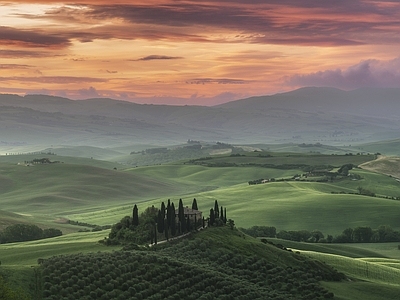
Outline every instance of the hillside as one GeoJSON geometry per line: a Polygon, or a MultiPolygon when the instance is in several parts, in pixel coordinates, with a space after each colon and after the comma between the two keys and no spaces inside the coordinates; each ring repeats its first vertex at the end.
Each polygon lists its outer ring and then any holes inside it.
{"type": "Polygon", "coordinates": [[[193,160],[154,166],[120,169],[120,165],[92,159],[50,156],[51,160],[59,160],[65,163],[25,166],[22,161],[34,159],[37,155],[14,155],[1,157],[0,193],[3,212],[16,214],[5,218],[11,223],[19,222],[26,223],[30,222],[43,227],[56,227],[66,232],[76,231],[82,227],[64,224],[67,219],[95,225],[109,225],[130,214],[134,204],[138,204],[140,211],[151,205],[170,199],[175,200],[181,198],[187,202],[196,197],[206,208],[216,200],[230,207],[228,213],[240,227],[249,227],[257,224],[261,225],[276,226],[279,230],[290,230],[297,227],[306,230],[320,230],[326,234],[337,235],[347,227],[355,227],[359,224],[376,228],[384,223],[398,230],[400,226],[398,216],[400,212],[398,183],[394,178],[356,168],[350,171],[350,177],[339,177],[333,180],[322,175],[294,178],[302,174],[308,174],[305,170],[333,168],[333,173],[346,163],[357,165],[373,159],[373,155],[334,155],[257,152],[241,152],[240,156],[222,155],[214,156],[204,160],[193,160]],[[247,182],[262,178],[274,178],[276,182],[269,182],[265,184],[249,185],[247,182]],[[358,193],[359,186],[376,194],[376,198],[358,193]]]}
{"type": "Polygon", "coordinates": [[[306,88],[282,94],[244,99],[213,107],[152,105],[142,105],[109,99],[93,99],[74,101],[64,98],[36,95],[21,97],[13,95],[0,95],[0,132],[1,136],[0,147],[1,152],[28,152],[33,149],[64,145],[75,146],[119,147],[136,144],[165,145],[180,144],[189,139],[235,143],[317,143],[340,145],[358,144],[398,138],[399,125],[396,118],[400,109],[397,99],[400,93],[398,89],[363,89],[347,92],[339,90],[322,88],[306,88]]]}
{"type": "Polygon", "coordinates": [[[281,243],[286,247],[292,249],[312,258],[317,259],[326,263],[343,273],[350,279],[346,282],[327,282],[323,283],[324,287],[335,293],[335,299],[351,300],[356,299],[397,299],[400,291],[399,279],[400,279],[400,258],[397,247],[397,243],[347,244],[316,244],[304,243],[275,239],[268,239],[276,243],[281,243]]]}
{"type": "Polygon", "coordinates": [[[210,228],[175,242],[154,246],[147,250],[120,251],[109,254],[101,253],[86,255],[75,255],[51,258],[43,262],[43,291],[44,299],[57,299],[71,295],[76,298],[117,299],[121,298],[138,299],[247,299],[265,299],[270,297],[274,299],[321,299],[332,298],[333,294],[320,286],[319,281],[324,280],[330,281],[343,279],[342,275],[327,266],[297,254],[264,244],[237,231],[226,228],[210,228]]]}
{"type": "Polygon", "coordinates": [[[366,162],[360,165],[360,167],[366,170],[370,171],[387,175],[396,178],[400,185],[400,168],[399,170],[400,162],[400,157],[394,157],[380,156],[377,160],[366,162]]]}

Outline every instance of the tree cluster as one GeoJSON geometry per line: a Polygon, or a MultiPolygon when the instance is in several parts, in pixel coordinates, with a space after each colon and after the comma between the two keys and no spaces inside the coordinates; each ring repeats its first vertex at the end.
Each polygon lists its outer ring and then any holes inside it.
{"type": "Polygon", "coordinates": [[[0,234],[0,244],[7,243],[37,240],[52,237],[60,236],[63,234],[59,229],[51,228],[46,229],[42,229],[36,225],[24,224],[16,224],[6,227],[0,234]]]}
{"type": "Polygon", "coordinates": [[[166,206],[163,201],[159,209],[153,206],[148,208],[139,216],[137,205],[134,205],[132,216],[127,216],[123,218],[116,224],[112,226],[109,238],[105,240],[107,244],[132,243],[141,244],[151,242],[157,244],[158,240],[163,239],[169,240],[169,238],[184,234],[205,225],[205,220],[199,218],[197,200],[193,198],[192,206],[193,214],[189,215],[185,213],[185,209],[181,198],[179,201],[177,214],[174,203],[169,198],[166,206]]]}
{"type": "Polygon", "coordinates": [[[282,230],[276,233],[276,227],[260,226],[254,226],[248,229],[240,228],[241,231],[254,237],[274,237],[282,239],[300,242],[329,243],[368,243],[372,242],[376,243],[389,242],[400,242],[400,232],[393,230],[389,225],[381,225],[375,230],[367,226],[362,226],[354,228],[347,228],[339,235],[334,237],[331,235],[324,236],[322,232],[318,230],[310,231],[305,230],[291,231],[282,230]]]}
{"type": "MultiPolygon", "coordinates": [[[[219,209],[219,205],[217,200],[215,200],[214,204],[214,208],[210,208],[210,214],[208,220],[208,226],[221,226],[225,225],[228,221],[227,219],[226,208],[220,207],[219,209]]],[[[232,229],[233,225],[232,226],[233,222],[232,219],[229,223],[232,229]]]]}

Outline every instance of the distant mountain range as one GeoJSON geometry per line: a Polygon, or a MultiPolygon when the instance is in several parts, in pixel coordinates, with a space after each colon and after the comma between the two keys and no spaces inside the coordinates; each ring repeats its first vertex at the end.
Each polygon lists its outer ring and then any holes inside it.
{"type": "Polygon", "coordinates": [[[28,147],[55,145],[84,145],[110,148],[135,144],[172,145],[190,140],[221,141],[235,144],[274,143],[292,142],[297,143],[313,143],[317,142],[334,145],[357,144],[398,138],[400,134],[400,89],[381,89],[371,88],[346,91],[330,88],[304,88],[293,91],[269,96],[254,97],[235,101],[212,107],[193,106],[146,105],[108,99],[71,100],[64,98],[41,95],[30,95],[23,97],[15,95],[0,95],[0,148],[20,146],[28,147]]]}

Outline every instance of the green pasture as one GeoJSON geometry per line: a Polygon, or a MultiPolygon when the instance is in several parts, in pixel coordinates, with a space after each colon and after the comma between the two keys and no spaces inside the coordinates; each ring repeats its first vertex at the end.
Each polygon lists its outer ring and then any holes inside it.
{"type": "Polygon", "coordinates": [[[86,232],[72,233],[67,235],[46,239],[34,241],[16,243],[4,244],[0,244],[0,253],[1,267],[27,266],[36,265],[39,258],[46,258],[58,255],[63,255],[75,253],[85,253],[101,251],[110,251],[121,248],[119,247],[109,247],[97,242],[108,236],[109,230],[103,230],[105,231],[93,232],[86,232]]]}
{"type": "Polygon", "coordinates": [[[331,184],[346,192],[358,192],[356,188],[361,187],[367,189],[379,196],[400,197],[400,183],[394,178],[389,176],[360,169],[356,168],[351,170],[349,174],[357,174],[361,176],[361,180],[340,180],[331,184]]]}
{"type": "MultiPolygon", "coordinates": [[[[25,161],[31,161],[34,159],[48,158],[51,161],[60,161],[61,163],[79,165],[84,165],[102,168],[107,169],[115,169],[113,168],[121,169],[126,168],[122,165],[117,163],[104,160],[95,159],[91,159],[92,156],[86,157],[82,157],[62,155],[52,155],[37,153],[39,154],[30,154],[8,155],[0,155],[0,164],[12,164],[10,165],[24,164],[25,161]]],[[[46,149],[45,151],[53,152],[53,149],[46,149]]]]}
{"type": "Polygon", "coordinates": [[[379,152],[385,155],[400,155],[400,150],[399,152],[400,146],[400,139],[396,139],[392,140],[388,140],[370,143],[360,144],[362,145],[355,146],[355,148],[360,150],[362,151],[379,152]]]}
{"type": "MultiPolygon", "coordinates": [[[[162,201],[166,202],[169,198],[176,204],[181,197],[185,205],[190,206],[194,197],[206,218],[209,214],[209,210],[213,207],[215,199],[222,206],[227,208],[227,216],[235,221],[236,225],[240,227],[250,227],[254,225],[274,226],[279,230],[320,230],[326,235],[338,235],[347,227],[369,226],[374,229],[381,225],[390,225],[395,231],[400,229],[400,201],[358,195],[340,194],[331,194],[331,191],[340,191],[335,185],[306,182],[276,182],[251,186],[245,183],[223,188],[192,194],[163,197],[139,203],[139,212],[152,205],[159,206],[162,201]]],[[[126,215],[130,215],[132,210],[131,206],[124,205],[105,210],[66,215],[69,219],[101,225],[114,223],[126,215]]]]}
{"type": "MultiPolygon", "coordinates": [[[[382,256],[392,258],[390,259],[395,259],[400,260],[400,249],[399,251],[398,247],[400,244],[399,242],[394,242],[390,243],[363,243],[347,244],[347,246],[352,248],[359,249],[365,249],[365,250],[374,252],[382,256]]],[[[380,256],[376,256],[374,257],[378,257],[380,256]]]]}
{"type": "MultiPolygon", "coordinates": [[[[80,158],[85,164],[65,163],[27,167],[7,160],[15,156],[3,156],[4,162],[0,163],[0,185],[1,209],[5,212],[14,212],[13,217],[9,216],[9,223],[24,221],[34,223],[44,227],[57,227],[65,232],[78,231],[79,227],[72,227],[59,221],[67,218],[76,221],[99,225],[114,224],[126,215],[130,215],[133,204],[138,204],[140,212],[150,205],[159,206],[161,202],[170,199],[177,203],[180,197],[189,207],[194,197],[198,200],[199,206],[206,217],[215,200],[228,209],[228,217],[234,219],[239,227],[250,227],[254,225],[263,225],[274,226],[279,230],[303,229],[308,230],[320,230],[325,234],[337,235],[348,227],[390,225],[397,231],[400,227],[400,201],[339,193],[357,193],[357,187],[362,187],[383,196],[400,196],[398,182],[387,176],[358,169],[350,171],[362,176],[361,180],[346,179],[332,183],[300,182],[295,181],[270,183],[253,186],[248,185],[248,181],[263,178],[290,178],[301,171],[296,169],[284,170],[253,166],[245,167],[211,167],[183,164],[171,164],[118,170],[90,165],[95,160],[80,158]]],[[[325,163],[332,164],[331,159],[336,159],[339,165],[355,159],[365,159],[369,156],[344,156],[330,155],[325,157],[325,163]]],[[[321,164],[317,160],[323,157],[319,155],[295,155],[291,158],[321,164]]],[[[281,164],[288,156],[280,154],[281,164]]],[[[239,159],[236,157],[224,157],[230,160],[239,159]]],[[[266,159],[253,156],[253,160],[266,159]]]]}
{"type": "MultiPolygon", "coordinates": [[[[267,238],[267,240],[272,242],[276,244],[281,244],[285,247],[292,249],[298,249],[304,251],[310,251],[322,253],[333,254],[347,257],[352,258],[370,258],[385,259],[389,257],[379,251],[375,251],[375,248],[369,247],[369,245],[384,245],[391,244],[391,247],[394,247],[394,243],[373,243],[365,244],[357,243],[353,244],[347,243],[340,244],[332,243],[315,243],[299,242],[274,238],[267,238]]],[[[396,246],[397,249],[397,243],[396,246]]]]}
{"type": "Polygon", "coordinates": [[[274,226],[279,230],[319,230],[326,234],[336,235],[349,227],[368,226],[376,228],[383,223],[392,226],[396,231],[400,226],[400,202],[396,200],[391,200],[358,195],[338,194],[331,194],[326,190],[333,190],[333,187],[318,183],[280,182],[249,186],[244,184],[202,193],[195,197],[202,206],[211,207],[213,201],[217,199],[220,205],[228,207],[228,218],[233,218],[239,227],[249,227],[256,225],[274,226]]]}
{"type": "Polygon", "coordinates": [[[368,300],[398,300],[400,293],[400,286],[391,284],[370,282],[364,281],[343,281],[341,282],[322,282],[322,285],[330,291],[334,293],[335,297],[334,299],[341,300],[353,300],[357,299],[368,300]]]}
{"type": "Polygon", "coordinates": [[[20,165],[0,164],[1,174],[0,180],[2,209],[18,213],[30,214],[63,215],[69,212],[80,212],[104,209],[112,207],[118,204],[131,202],[135,199],[141,201],[164,194],[178,191],[180,187],[152,178],[111,169],[106,169],[87,165],[67,164],[37,165],[30,167],[20,165]]]}
{"type": "Polygon", "coordinates": [[[375,262],[371,262],[360,259],[348,258],[348,257],[331,254],[322,253],[311,251],[300,251],[300,253],[306,255],[324,262],[335,268],[339,271],[344,273],[349,277],[358,280],[363,280],[378,283],[398,285],[400,288],[400,269],[391,267],[386,265],[375,262]]]}
{"type": "Polygon", "coordinates": [[[207,190],[230,186],[243,183],[247,183],[252,180],[263,178],[285,178],[290,177],[302,171],[297,169],[283,170],[270,168],[250,167],[224,167],[218,168],[195,165],[169,164],[170,165],[153,166],[128,169],[127,172],[134,174],[146,175],[151,178],[162,180],[167,180],[173,182],[177,185],[191,186],[192,190],[207,190]]]}
{"type": "Polygon", "coordinates": [[[198,161],[196,163],[223,165],[224,163],[242,165],[247,165],[251,164],[258,165],[305,165],[316,166],[329,165],[339,167],[345,164],[353,164],[358,165],[374,159],[375,155],[326,155],[310,153],[291,153],[249,152],[242,156],[224,156],[214,157],[208,160],[198,161]],[[272,156],[265,156],[270,155],[272,156]]]}

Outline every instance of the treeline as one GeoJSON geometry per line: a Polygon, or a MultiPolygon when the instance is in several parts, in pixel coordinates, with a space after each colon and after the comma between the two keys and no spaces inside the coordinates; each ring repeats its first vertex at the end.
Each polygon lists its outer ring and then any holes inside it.
{"type": "Polygon", "coordinates": [[[41,159],[36,158],[30,161],[24,161],[25,164],[49,164],[60,163],[60,161],[52,161],[48,158],[39,158],[41,159]]]}
{"type": "Polygon", "coordinates": [[[54,237],[62,235],[62,232],[58,229],[53,228],[43,229],[35,225],[25,224],[16,224],[6,227],[0,234],[0,243],[2,244],[7,243],[28,241],[37,240],[41,239],[54,237]]]}
{"type": "Polygon", "coordinates": [[[291,231],[282,230],[277,233],[275,227],[261,226],[254,226],[248,229],[240,228],[241,231],[253,237],[269,237],[300,242],[323,243],[372,243],[395,242],[400,242],[400,232],[393,230],[389,225],[382,225],[375,229],[365,226],[366,227],[346,228],[340,235],[335,236],[329,235],[325,236],[320,230],[309,231],[305,230],[291,231]]]}
{"type": "Polygon", "coordinates": [[[92,232],[105,230],[111,228],[111,225],[101,225],[103,226],[78,221],[68,220],[68,224],[79,226],[92,228],[90,231],[88,228],[80,229],[79,232],[85,232],[92,231],[92,232]]]}

